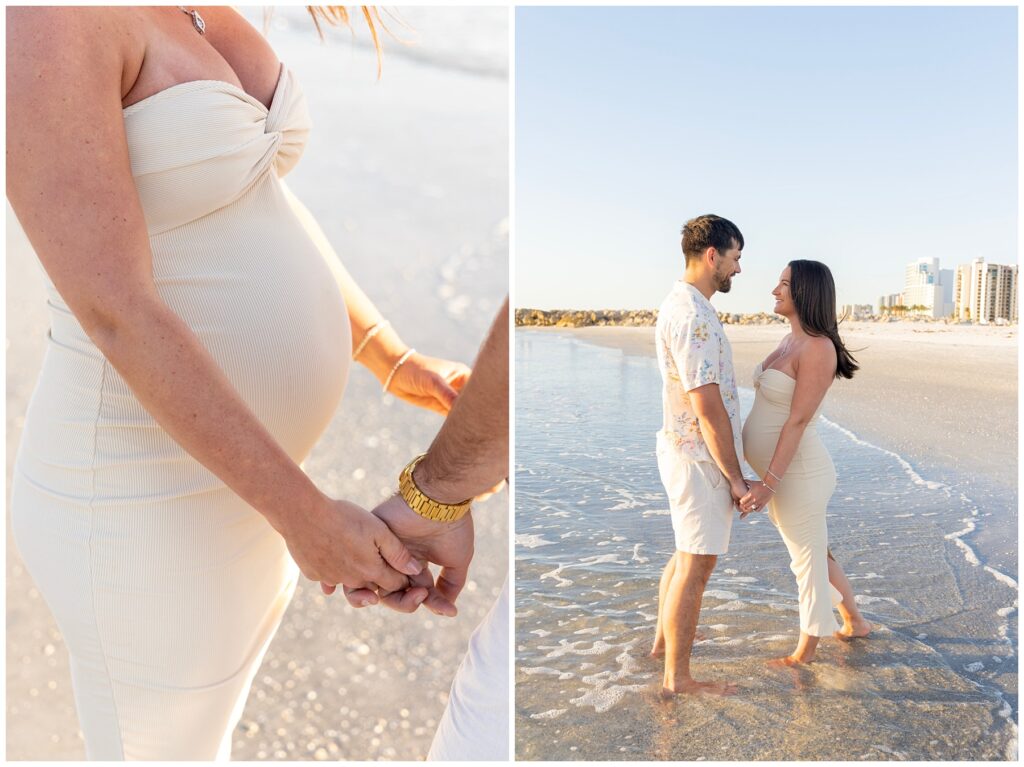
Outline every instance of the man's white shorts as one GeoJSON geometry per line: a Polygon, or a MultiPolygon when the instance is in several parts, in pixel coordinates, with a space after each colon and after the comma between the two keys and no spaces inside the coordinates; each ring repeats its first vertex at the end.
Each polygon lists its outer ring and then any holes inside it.
{"type": "Polygon", "coordinates": [[[659,449],[657,453],[660,474],[669,500],[676,549],[686,553],[706,555],[721,555],[727,552],[732,523],[735,513],[728,481],[715,463],[682,460],[674,451],[659,449]]]}
{"type": "Polygon", "coordinates": [[[506,577],[501,594],[487,615],[471,636],[466,654],[455,676],[447,706],[433,740],[427,759],[431,761],[509,761],[509,585],[506,577]]]}

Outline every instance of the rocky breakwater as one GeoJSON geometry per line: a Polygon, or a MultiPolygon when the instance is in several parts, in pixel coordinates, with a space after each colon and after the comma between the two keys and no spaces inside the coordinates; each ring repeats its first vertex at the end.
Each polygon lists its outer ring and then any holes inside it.
{"type": "MultiPolygon", "coordinates": [[[[568,327],[572,328],[596,326],[648,327],[656,325],[658,310],[546,310],[522,308],[515,311],[516,326],[549,327],[568,327]]],[[[763,313],[754,314],[718,313],[722,324],[757,325],[780,324],[786,321],[778,315],[763,313]]]]}

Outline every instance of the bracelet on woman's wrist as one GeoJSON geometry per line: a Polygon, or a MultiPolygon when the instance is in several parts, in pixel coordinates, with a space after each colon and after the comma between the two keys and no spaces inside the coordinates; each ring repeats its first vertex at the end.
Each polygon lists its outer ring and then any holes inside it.
{"type": "Polygon", "coordinates": [[[395,375],[400,367],[415,353],[415,349],[409,348],[397,361],[391,370],[383,385],[383,392],[387,393],[389,387],[395,375]]]}
{"type": "Polygon", "coordinates": [[[355,361],[369,343],[377,334],[391,325],[390,321],[386,320],[382,320],[372,326],[365,334],[353,353],[352,358],[355,361]]]}

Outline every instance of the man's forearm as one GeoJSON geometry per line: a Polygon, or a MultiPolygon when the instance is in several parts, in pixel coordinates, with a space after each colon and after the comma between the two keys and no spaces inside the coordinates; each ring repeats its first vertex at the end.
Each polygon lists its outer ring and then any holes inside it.
{"type": "Polygon", "coordinates": [[[743,479],[742,471],[736,454],[731,423],[728,415],[723,406],[721,412],[712,412],[699,417],[700,428],[711,455],[722,472],[730,482],[737,482],[743,479]]]}
{"type": "Polygon", "coordinates": [[[424,458],[416,468],[414,475],[417,485],[432,499],[445,503],[456,503],[484,492],[508,476],[509,399],[508,380],[509,335],[508,330],[508,302],[507,298],[492,325],[475,362],[472,375],[458,398],[424,458]]]}

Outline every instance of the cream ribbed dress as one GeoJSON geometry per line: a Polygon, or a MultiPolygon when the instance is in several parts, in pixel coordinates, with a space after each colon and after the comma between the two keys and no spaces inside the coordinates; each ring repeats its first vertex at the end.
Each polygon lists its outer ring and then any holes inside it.
{"type": "MultiPolygon", "coordinates": [[[[224,759],[230,755],[230,739],[254,675],[295,588],[298,572],[281,538],[268,523],[160,428],[82,329],[50,281],[46,283],[52,324],[42,371],[30,403],[16,463],[11,502],[14,538],[29,570],[53,612],[68,647],[76,704],[90,759],[224,759]]],[[[351,344],[346,308],[333,273],[336,258],[314,221],[279,180],[300,158],[310,127],[305,101],[290,72],[283,66],[270,109],[233,85],[218,81],[189,82],[169,88],[123,110],[130,158],[150,237],[154,277],[160,295],[197,335],[258,418],[296,462],[302,462],[331,420],[346,384],[351,344]]]]}
{"type": "MultiPolygon", "coordinates": [[[[836,474],[834,465],[816,430],[817,411],[805,430],[795,454],[769,505],[769,517],[780,533],[791,557],[791,568],[797,581],[801,631],[812,636],[829,636],[839,628],[833,613],[833,606],[841,602],[842,596],[829,582],[827,561],[828,539],[826,516],[827,505],[836,487],[836,474]]],[[[781,431],[789,416],[796,380],[778,369],[765,369],[759,364],[754,373],[755,401],[742,430],[745,459],[760,476],[764,476],[774,454],[781,431]]]]}

